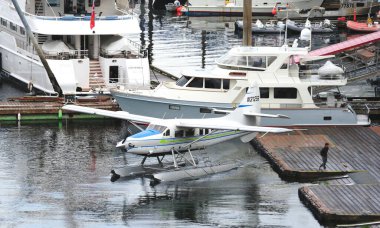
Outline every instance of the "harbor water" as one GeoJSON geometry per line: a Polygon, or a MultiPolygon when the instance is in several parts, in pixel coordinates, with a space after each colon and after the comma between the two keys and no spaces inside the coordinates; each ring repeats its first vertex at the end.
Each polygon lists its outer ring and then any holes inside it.
{"type": "MultiPolygon", "coordinates": [[[[234,170],[194,180],[164,183],[151,187],[149,177],[139,177],[110,182],[110,170],[125,166],[138,164],[142,159],[138,156],[127,154],[115,147],[116,143],[126,137],[128,125],[125,121],[115,120],[65,121],[60,122],[22,122],[0,123],[0,227],[170,227],[242,227],[321,227],[313,215],[298,199],[298,189],[306,183],[291,183],[282,181],[265,160],[248,144],[244,144],[237,140],[220,144],[206,150],[212,160],[243,162],[242,166],[234,170]]],[[[214,61],[233,46],[241,44],[241,38],[230,26],[211,30],[204,27],[196,27],[197,22],[184,17],[168,14],[152,14],[147,7],[137,5],[135,12],[140,18],[143,32],[131,38],[149,48],[150,61],[154,65],[179,77],[181,70],[210,68],[214,65],[214,61]]],[[[253,40],[254,45],[277,46],[284,42],[284,34],[277,35],[254,35],[253,40]]],[[[316,35],[313,39],[313,48],[339,42],[339,33],[338,34],[316,35]]],[[[23,92],[4,82],[0,87],[0,100],[5,101],[8,97],[21,96],[23,92]]],[[[289,34],[289,39],[295,39],[297,34],[289,34]]]]}
{"type": "MultiPolygon", "coordinates": [[[[110,182],[110,169],[136,164],[141,161],[141,157],[125,153],[115,147],[116,143],[124,137],[127,131],[127,124],[123,121],[110,120],[74,121],[10,124],[0,124],[0,221],[2,227],[141,227],[225,227],[236,226],[259,227],[319,227],[318,223],[308,209],[299,201],[297,190],[303,184],[283,182],[265,160],[247,144],[243,144],[238,141],[226,142],[206,150],[212,160],[244,162],[242,166],[234,170],[194,180],[161,183],[151,187],[149,178],[140,177],[110,182]]],[[[155,162],[155,158],[148,161],[155,162]]]]}

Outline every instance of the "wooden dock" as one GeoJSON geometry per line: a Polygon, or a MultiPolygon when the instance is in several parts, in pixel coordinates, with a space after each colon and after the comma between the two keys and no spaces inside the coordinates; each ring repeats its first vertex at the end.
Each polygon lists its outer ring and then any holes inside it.
{"type": "Polygon", "coordinates": [[[305,131],[298,131],[285,135],[268,135],[251,142],[269,161],[282,178],[290,181],[323,183],[325,185],[312,185],[302,187],[299,191],[300,198],[310,207],[319,221],[323,224],[356,223],[380,221],[380,167],[380,127],[312,127],[305,131]],[[319,170],[321,160],[320,151],[326,141],[330,144],[330,148],[326,170],[319,170]]]}
{"type": "Polygon", "coordinates": [[[80,114],[62,110],[62,106],[68,103],[73,104],[115,111],[119,110],[118,104],[112,100],[110,96],[104,96],[92,97],[87,99],[85,98],[69,100],[64,100],[63,98],[53,97],[36,97],[23,97],[11,99],[6,102],[0,102],[0,121],[8,121],[53,120],[88,118],[105,118],[99,116],[84,114],[80,114]]]}

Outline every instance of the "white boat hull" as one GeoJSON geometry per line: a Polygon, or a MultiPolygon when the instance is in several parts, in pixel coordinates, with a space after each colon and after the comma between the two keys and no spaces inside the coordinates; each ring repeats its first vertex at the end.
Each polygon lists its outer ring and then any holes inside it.
{"type": "MultiPolygon", "coordinates": [[[[117,101],[123,111],[127,111],[133,114],[137,114],[161,118],[200,118],[217,117],[225,114],[206,113],[206,108],[227,109],[233,109],[232,104],[222,103],[218,103],[178,100],[155,97],[151,97],[136,95],[114,90],[110,92],[117,101]]],[[[274,118],[262,118],[261,121],[262,126],[322,126],[337,125],[344,126],[367,125],[371,124],[368,120],[363,122],[358,120],[355,112],[348,107],[343,108],[337,107],[327,107],[325,108],[262,108],[262,113],[273,114],[281,114],[290,117],[290,119],[274,118]]]]}

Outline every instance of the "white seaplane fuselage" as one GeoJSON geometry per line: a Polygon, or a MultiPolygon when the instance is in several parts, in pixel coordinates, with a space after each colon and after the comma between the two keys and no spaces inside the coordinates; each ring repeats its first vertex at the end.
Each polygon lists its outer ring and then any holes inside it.
{"type": "Polygon", "coordinates": [[[140,155],[157,156],[159,154],[171,153],[172,149],[179,151],[186,151],[189,149],[193,150],[200,149],[249,134],[252,134],[252,138],[258,133],[251,133],[253,132],[234,130],[219,130],[213,131],[212,129],[196,128],[190,130],[186,129],[176,128],[175,126],[171,126],[167,124],[163,125],[150,124],[146,130],[130,136],[117,144],[117,147],[125,148],[127,152],[140,155]]]}

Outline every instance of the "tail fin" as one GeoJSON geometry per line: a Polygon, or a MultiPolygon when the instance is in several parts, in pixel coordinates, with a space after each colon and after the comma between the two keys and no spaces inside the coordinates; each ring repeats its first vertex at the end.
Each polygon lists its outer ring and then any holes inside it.
{"type": "Polygon", "coordinates": [[[224,117],[223,118],[243,124],[255,126],[253,125],[259,125],[260,121],[260,117],[256,116],[247,116],[243,113],[260,113],[261,111],[260,94],[258,85],[255,82],[253,85],[248,88],[246,94],[237,108],[229,114],[224,117]]]}
{"type": "Polygon", "coordinates": [[[260,97],[260,93],[259,88],[256,83],[252,85],[252,86],[248,88],[246,93],[243,99],[239,105],[238,108],[244,108],[249,107],[249,111],[251,111],[259,113],[261,110],[260,97]]]}

